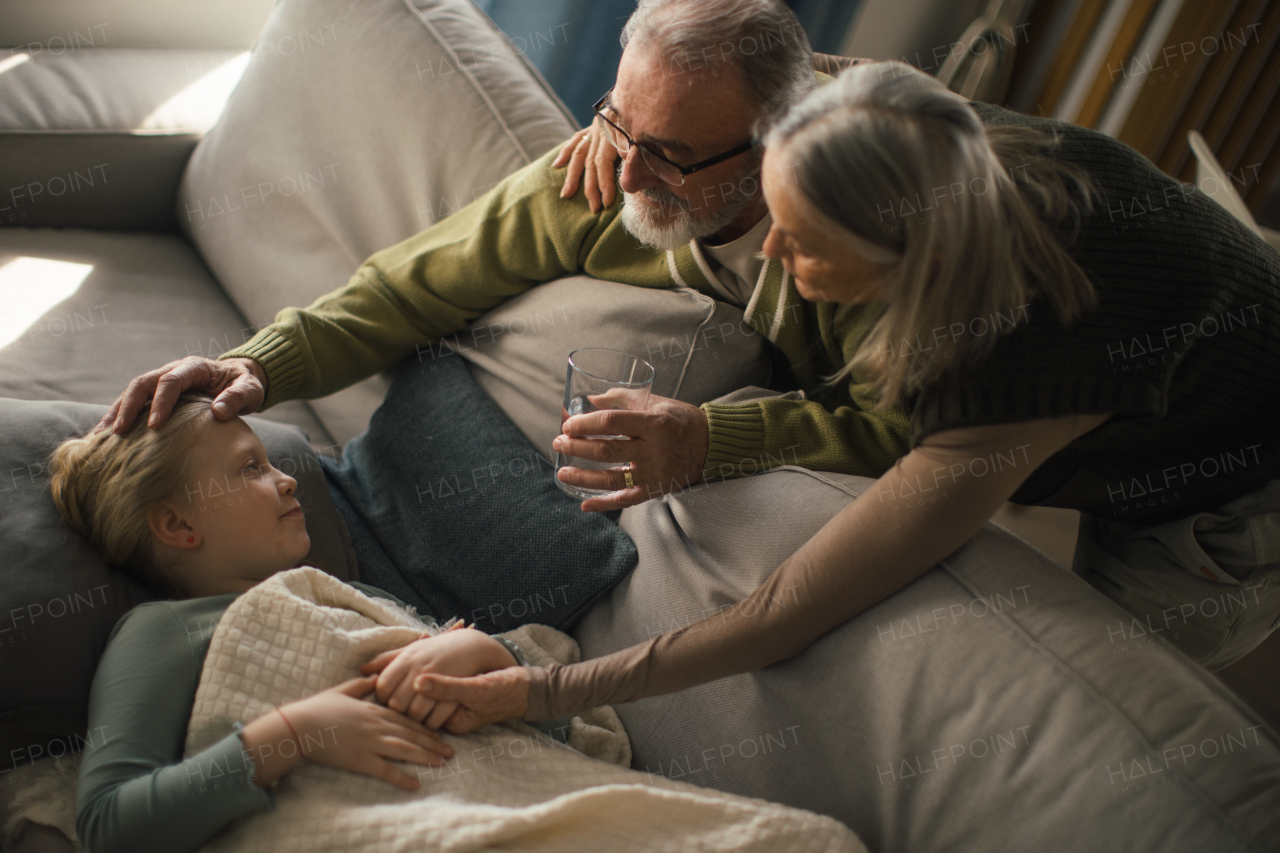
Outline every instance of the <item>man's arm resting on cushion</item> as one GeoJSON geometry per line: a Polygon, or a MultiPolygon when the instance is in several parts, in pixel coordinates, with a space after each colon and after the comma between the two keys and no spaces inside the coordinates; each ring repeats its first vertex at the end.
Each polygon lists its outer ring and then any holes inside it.
{"type": "Polygon", "coordinates": [[[558,192],[564,173],[549,166],[557,149],[506,178],[493,190],[446,219],[404,241],[370,256],[345,286],[315,301],[307,309],[287,308],[247,343],[220,355],[219,359],[250,358],[262,366],[268,380],[264,408],[292,399],[325,396],[397,363],[427,341],[461,331],[468,323],[502,301],[542,282],[582,269],[589,251],[618,213],[617,206],[592,214],[583,199],[560,200],[558,192]]]}
{"type": "Polygon", "coordinates": [[[1076,437],[1103,422],[1108,415],[1084,415],[1029,422],[953,430],[930,436],[828,523],[740,604],[709,618],[607,656],[575,664],[527,668],[530,680],[525,720],[557,717],[587,708],[668,693],[738,673],[752,671],[799,653],[821,636],[908,585],[970,539],[1037,466],[1076,437]],[[971,474],[970,460],[1014,453],[1019,463],[980,477],[971,474]]]}

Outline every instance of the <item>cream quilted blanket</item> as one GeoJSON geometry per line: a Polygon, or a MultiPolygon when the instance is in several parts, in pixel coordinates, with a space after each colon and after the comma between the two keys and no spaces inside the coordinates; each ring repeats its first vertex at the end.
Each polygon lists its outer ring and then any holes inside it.
{"type": "MultiPolygon", "coordinates": [[[[503,850],[572,852],[577,851],[845,851],[865,853],[865,848],[848,828],[834,819],[760,800],[739,797],[641,773],[582,754],[515,720],[464,736],[442,735],[456,753],[444,768],[399,765],[420,777],[421,789],[412,793],[374,778],[302,761],[274,789],[275,807],[234,821],[201,850],[210,851],[444,851],[503,850]]],[[[375,600],[315,568],[302,567],[277,574],[237,598],[221,620],[212,639],[196,695],[186,743],[188,757],[229,734],[235,721],[247,723],[273,708],[359,675],[358,665],[379,652],[404,645],[429,627],[389,602],[375,600]]],[[[620,730],[610,733],[611,710],[603,709],[595,725],[575,719],[577,743],[624,762],[630,754],[620,730]]],[[[525,629],[509,635],[527,650],[533,636],[525,629]]],[[[531,662],[548,650],[531,648],[531,662]]],[[[573,640],[544,628],[574,648],[573,640]]]]}

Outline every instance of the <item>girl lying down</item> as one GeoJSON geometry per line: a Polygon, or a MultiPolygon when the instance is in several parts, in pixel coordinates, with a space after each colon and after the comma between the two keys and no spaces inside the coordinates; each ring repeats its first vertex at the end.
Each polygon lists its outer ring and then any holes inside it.
{"type": "Polygon", "coordinates": [[[110,562],[174,598],[134,608],[115,626],[90,688],[89,730],[102,733],[101,743],[81,758],[76,831],[87,853],[106,851],[274,850],[376,851],[398,849],[653,850],[670,848],[746,850],[864,850],[848,829],[830,818],[649,776],[585,756],[517,721],[459,736],[436,732],[456,707],[417,695],[411,685],[420,672],[469,676],[520,664],[550,662],[552,657],[529,640],[532,628],[572,641],[540,625],[518,629],[523,645],[461,626],[424,625],[392,595],[368,585],[345,583],[300,563],[310,547],[294,479],[272,466],[259,439],[242,419],[213,420],[208,395],[187,393],[162,428],[148,429],[145,416],[123,437],[107,431],[63,442],[50,458],[52,496],[62,516],[110,562]],[[378,704],[373,691],[380,671],[392,677],[391,707],[378,704]]]}

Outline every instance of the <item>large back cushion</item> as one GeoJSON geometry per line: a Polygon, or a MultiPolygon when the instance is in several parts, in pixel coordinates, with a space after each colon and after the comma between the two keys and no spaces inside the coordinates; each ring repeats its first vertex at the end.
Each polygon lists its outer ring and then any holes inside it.
{"type": "MultiPolygon", "coordinates": [[[[478,197],[503,178],[568,138],[576,127],[572,118],[528,61],[470,0],[281,0],[254,47],[253,57],[217,124],[193,153],[177,198],[177,217],[217,278],[251,324],[268,324],[282,307],[303,306],[346,284],[360,263],[376,251],[406,239],[478,197]]],[[[361,431],[386,389],[377,383],[318,402],[316,410],[340,442],[361,431]]]]}

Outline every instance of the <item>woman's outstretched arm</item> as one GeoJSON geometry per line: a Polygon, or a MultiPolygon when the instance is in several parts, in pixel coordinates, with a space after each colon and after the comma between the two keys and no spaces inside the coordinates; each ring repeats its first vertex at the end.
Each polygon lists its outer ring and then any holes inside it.
{"type": "Polygon", "coordinates": [[[565,666],[527,667],[520,673],[504,670],[470,679],[423,678],[425,692],[433,698],[460,701],[463,706],[446,727],[457,733],[489,721],[484,714],[517,709],[527,721],[555,717],[596,706],[660,695],[738,673],[752,671],[800,653],[822,635],[909,584],[970,539],[1037,466],[1076,437],[1103,422],[1108,415],[1091,415],[954,430],[930,436],[827,524],[744,601],[709,618],[607,656],[565,666]],[[1016,464],[970,465],[977,457],[991,461],[997,453],[1016,464]]]}

